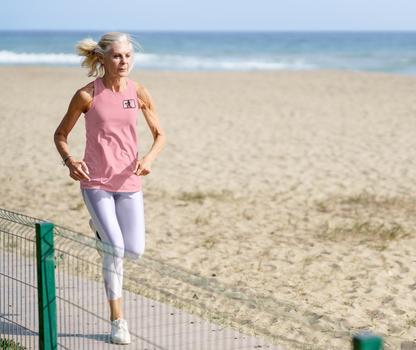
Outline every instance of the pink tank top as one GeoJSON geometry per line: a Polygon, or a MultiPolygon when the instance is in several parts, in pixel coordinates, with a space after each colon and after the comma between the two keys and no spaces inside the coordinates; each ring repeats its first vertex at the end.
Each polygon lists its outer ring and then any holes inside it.
{"type": "Polygon", "coordinates": [[[88,167],[91,181],[81,180],[81,189],[100,189],[112,192],[136,192],[141,190],[142,186],[141,177],[134,175],[133,171],[138,157],[138,145],[136,133],[136,128],[139,106],[135,87],[132,81],[127,78],[127,86],[123,92],[113,92],[105,88],[101,78],[97,78],[94,82],[94,95],[91,109],[85,114],[86,136],[86,146],[84,160],[88,167]]]}

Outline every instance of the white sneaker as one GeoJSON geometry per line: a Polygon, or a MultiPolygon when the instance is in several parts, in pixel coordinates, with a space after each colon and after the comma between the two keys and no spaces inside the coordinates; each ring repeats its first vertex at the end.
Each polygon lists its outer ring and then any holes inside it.
{"type": "Polygon", "coordinates": [[[89,220],[89,225],[91,229],[94,233],[97,239],[96,243],[96,247],[98,254],[102,257],[104,256],[103,251],[103,245],[99,236],[98,232],[95,227],[93,223],[92,219],[89,220]]]}
{"type": "Polygon", "coordinates": [[[112,343],[117,344],[130,344],[131,340],[127,325],[127,321],[124,319],[119,318],[111,323],[111,334],[110,339],[112,343]]]}

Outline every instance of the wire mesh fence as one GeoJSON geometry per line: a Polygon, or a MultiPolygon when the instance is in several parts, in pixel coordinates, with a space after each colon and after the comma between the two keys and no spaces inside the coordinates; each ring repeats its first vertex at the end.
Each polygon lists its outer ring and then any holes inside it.
{"type": "MultiPolygon", "coordinates": [[[[110,349],[117,346],[111,343],[110,334],[111,325],[109,308],[104,277],[106,272],[104,258],[119,254],[114,247],[103,244],[96,239],[72,230],[6,210],[0,208],[0,221],[1,333],[2,341],[26,349],[110,349]],[[41,262],[52,266],[53,281],[51,281],[47,269],[41,262]],[[48,239],[48,232],[53,234],[53,245],[48,239]],[[45,236],[40,233],[43,224],[45,236]]],[[[203,313],[197,295],[214,298],[215,292],[219,290],[229,298],[244,298],[226,286],[213,285],[210,280],[193,274],[186,270],[146,256],[141,258],[123,258],[124,277],[122,295],[122,307],[124,316],[128,321],[132,349],[230,349],[259,348],[282,349],[266,341],[253,338],[218,324],[212,324],[203,319],[203,313]],[[194,303],[185,302],[181,295],[192,293],[196,297],[194,303]]]]}
{"type": "MultiPolygon", "coordinates": [[[[106,270],[104,259],[120,254],[116,248],[78,232],[0,208],[0,319],[1,349],[110,349],[118,347],[110,339],[110,316],[105,279],[106,274],[115,272],[106,270]]],[[[164,349],[190,350],[207,349],[243,349],[262,348],[286,350],[266,341],[247,336],[241,332],[223,326],[220,317],[204,320],[203,300],[209,299],[221,310],[220,305],[226,301],[230,302],[238,300],[241,305],[260,307],[264,310],[283,306],[274,303],[266,297],[248,295],[229,285],[217,283],[179,267],[145,256],[139,259],[123,257],[123,274],[122,307],[124,316],[128,321],[131,338],[130,349],[164,349]],[[190,303],[188,295],[193,295],[190,303]],[[218,321],[214,325],[208,321],[218,321]]],[[[382,338],[369,334],[354,338],[354,349],[382,349],[382,338]]]]}
{"type": "Polygon", "coordinates": [[[36,239],[35,226],[40,220],[17,214],[8,211],[0,210],[0,302],[1,316],[0,333],[2,334],[3,348],[19,348],[20,344],[24,344],[26,348],[30,349],[37,348],[38,344],[38,337],[39,329],[38,318],[36,256],[36,239]]]}

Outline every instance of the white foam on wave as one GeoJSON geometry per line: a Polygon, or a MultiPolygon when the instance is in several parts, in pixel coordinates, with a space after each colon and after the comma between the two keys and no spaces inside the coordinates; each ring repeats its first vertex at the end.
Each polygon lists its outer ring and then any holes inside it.
{"type": "Polygon", "coordinates": [[[76,65],[80,64],[80,58],[75,56],[71,54],[51,54],[41,53],[37,54],[33,53],[17,53],[9,51],[0,51],[0,64],[6,64],[13,65],[26,64],[31,65],[29,64],[37,65],[35,64],[58,65],[76,65]]]}
{"type": "MultiPolygon", "coordinates": [[[[247,59],[214,58],[202,58],[186,56],[172,55],[162,55],[137,53],[135,57],[135,69],[164,70],[223,70],[230,71],[234,70],[238,71],[259,70],[298,70],[313,69],[314,67],[299,60],[294,60],[282,59],[278,61],[247,59]]],[[[37,53],[17,53],[9,51],[0,51],[0,64],[7,65],[60,65],[69,66],[80,65],[81,59],[73,54],[37,53]]]]}
{"type": "Polygon", "coordinates": [[[135,67],[139,69],[182,70],[240,70],[244,71],[249,70],[303,70],[312,69],[315,67],[300,60],[291,61],[282,59],[281,61],[271,61],[250,59],[244,60],[233,60],[224,58],[220,59],[207,59],[195,57],[168,55],[142,54],[136,55],[136,63],[135,67]]]}

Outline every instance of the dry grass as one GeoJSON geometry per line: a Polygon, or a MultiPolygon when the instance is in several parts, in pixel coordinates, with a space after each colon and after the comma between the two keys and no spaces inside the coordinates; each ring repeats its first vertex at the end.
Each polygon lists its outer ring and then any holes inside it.
{"type": "Polygon", "coordinates": [[[218,242],[218,239],[215,237],[213,236],[211,237],[206,240],[205,241],[202,245],[203,246],[208,249],[212,249],[218,242]]]}
{"type": "Polygon", "coordinates": [[[414,202],[396,196],[394,197],[377,197],[376,195],[368,193],[367,191],[363,191],[363,192],[346,198],[342,202],[346,204],[359,205],[365,207],[389,208],[396,207],[402,208],[406,208],[415,204],[414,202]]]}
{"type": "Polygon", "coordinates": [[[406,233],[400,224],[394,223],[390,225],[374,223],[368,221],[364,222],[357,222],[350,226],[347,225],[343,226],[330,227],[327,221],[318,236],[322,238],[329,238],[335,240],[344,239],[347,237],[353,238],[357,236],[366,240],[375,240],[379,239],[386,240],[390,240],[407,237],[410,233],[406,233]]]}
{"type": "Polygon", "coordinates": [[[412,200],[406,198],[377,196],[375,194],[371,194],[364,190],[363,192],[349,196],[334,196],[330,197],[325,200],[317,201],[315,203],[315,209],[319,212],[332,212],[340,209],[344,211],[369,210],[374,213],[378,211],[396,209],[394,210],[414,211],[415,205],[416,203],[412,200]]]}
{"type": "Polygon", "coordinates": [[[198,191],[194,192],[183,192],[179,195],[175,197],[174,198],[174,199],[178,199],[187,202],[200,202],[200,203],[204,202],[207,198],[211,198],[215,200],[218,200],[233,199],[233,193],[230,191],[226,191],[224,190],[220,192],[209,191],[207,192],[198,191]]]}
{"type": "Polygon", "coordinates": [[[195,219],[195,223],[198,225],[209,225],[210,223],[211,215],[206,216],[200,215],[195,219]]]}
{"type": "Polygon", "coordinates": [[[411,199],[395,197],[384,197],[364,192],[350,196],[334,196],[322,201],[316,201],[313,208],[326,220],[316,230],[318,237],[335,241],[345,240],[346,239],[357,240],[361,243],[366,242],[375,242],[380,243],[379,248],[385,249],[388,243],[394,240],[406,238],[411,235],[412,219],[415,214],[416,203],[411,199]]]}
{"type": "Polygon", "coordinates": [[[28,349],[19,343],[17,343],[13,340],[9,339],[1,339],[0,341],[1,347],[0,345],[0,349],[4,349],[16,350],[23,350],[28,349]]]}

